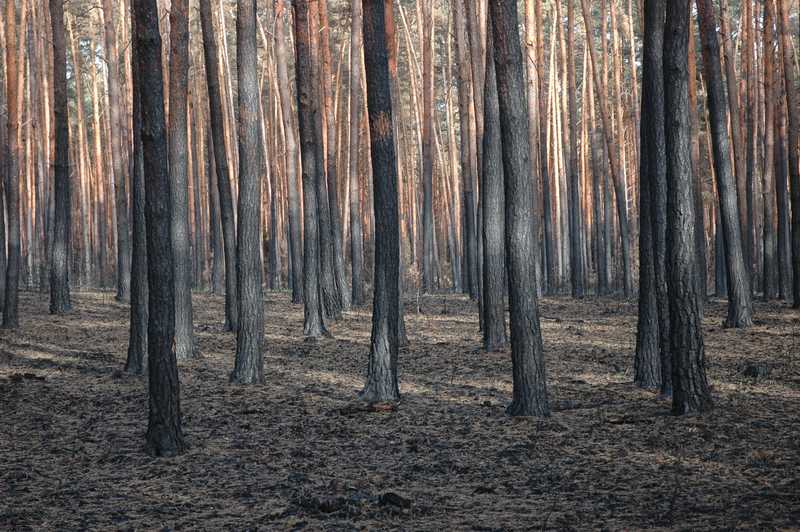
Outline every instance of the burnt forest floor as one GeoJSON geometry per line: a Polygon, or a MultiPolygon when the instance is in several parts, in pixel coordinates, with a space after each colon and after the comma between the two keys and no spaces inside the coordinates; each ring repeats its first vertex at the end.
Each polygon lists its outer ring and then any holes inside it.
{"type": "Polygon", "coordinates": [[[335,338],[315,345],[302,342],[302,307],[290,305],[287,293],[266,294],[266,385],[246,387],[228,384],[235,344],[233,335],[222,332],[223,298],[195,294],[195,329],[202,358],[180,365],[183,426],[190,450],[176,459],[153,459],[142,452],[147,419],[146,378],[123,375],[128,333],[128,310],[108,293],[75,293],[73,313],[62,317],[48,316],[46,296],[28,292],[21,294],[21,331],[0,333],[0,529],[343,530],[359,529],[432,530],[794,528],[800,523],[800,315],[782,304],[756,304],[756,326],[746,331],[722,329],[724,302],[711,300],[704,324],[709,372],[716,408],[705,416],[671,417],[669,402],[633,386],[631,369],[636,323],[636,303],[610,299],[543,299],[541,308],[552,418],[512,420],[503,413],[511,394],[510,353],[482,353],[474,306],[459,296],[426,296],[419,314],[416,301],[406,302],[409,345],[400,354],[401,404],[396,412],[362,412],[352,407],[366,369],[370,328],[369,306],[350,313],[330,327],[335,338]],[[749,377],[748,363],[760,369],[761,377],[749,377]]]}

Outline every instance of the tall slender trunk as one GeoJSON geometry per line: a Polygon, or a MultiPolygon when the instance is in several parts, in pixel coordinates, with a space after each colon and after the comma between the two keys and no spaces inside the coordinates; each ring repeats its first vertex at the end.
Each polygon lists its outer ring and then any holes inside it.
{"type": "Polygon", "coordinates": [[[483,287],[482,294],[483,330],[483,343],[485,351],[498,351],[504,348],[506,341],[505,316],[505,260],[504,237],[505,229],[503,191],[504,176],[503,171],[499,108],[491,28],[487,28],[486,69],[484,94],[483,147],[481,190],[481,199],[483,215],[482,233],[483,243],[483,287]]]}
{"type": "Polygon", "coordinates": [[[709,114],[713,144],[715,172],[723,227],[726,267],[728,274],[728,294],[729,300],[726,327],[749,327],[752,323],[752,312],[750,280],[746,267],[738,215],[737,214],[736,186],[731,165],[724,91],[721,68],[719,61],[719,43],[716,31],[716,21],[711,0],[697,0],[700,32],[702,45],[709,114]]]}
{"type": "Polygon", "coordinates": [[[327,334],[322,313],[322,296],[320,282],[320,228],[318,218],[317,172],[315,147],[316,139],[313,104],[314,88],[309,14],[309,0],[296,0],[294,22],[295,26],[296,66],[299,129],[301,146],[304,228],[303,296],[304,300],[304,336],[311,341],[327,334]]]}
{"type": "Polygon", "coordinates": [[[201,2],[200,10],[210,114],[211,118],[211,127],[217,182],[219,193],[219,203],[222,225],[225,265],[225,330],[236,331],[238,327],[236,281],[236,234],[232,195],[228,164],[228,156],[226,152],[222,94],[220,88],[220,79],[217,44],[211,9],[212,0],[201,2]]]}
{"type": "Polygon", "coordinates": [[[775,12],[773,0],[766,0],[764,9],[763,34],[763,65],[765,102],[764,125],[764,147],[763,192],[764,207],[763,214],[763,290],[764,298],[768,300],[776,298],[778,294],[778,281],[777,244],[774,224],[776,219],[776,203],[773,185],[774,185],[775,126],[774,119],[775,101],[780,99],[775,98],[773,67],[775,38],[774,33],[775,12]]]}
{"type": "Polygon", "coordinates": [[[71,308],[69,278],[69,269],[71,242],[70,210],[69,141],[66,62],[66,49],[63,4],[61,0],[50,0],[49,4],[52,29],[53,55],[53,81],[56,136],[55,151],[55,211],[53,247],[51,251],[50,286],[50,312],[56,314],[67,312],[71,308]]]}
{"type": "Polygon", "coordinates": [[[505,178],[506,265],[508,272],[513,378],[513,399],[506,411],[513,416],[548,416],[550,411],[547,393],[543,347],[539,320],[533,248],[533,223],[530,206],[533,199],[528,142],[527,118],[519,111],[525,108],[525,91],[523,75],[523,60],[517,28],[518,20],[516,3],[503,0],[490,0],[490,18],[492,22],[504,172],[505,178]]]}
{"type": "Polygon", "coordinates": [[[690,0],[682,0],[672,3],[667,13],[664,35],[664,104],[671,112],[666,115],[665,131],[667,191],[667,256],[670,321],[670,342],[672,357],[673,413],[679,415],[708,410],[712,405],[710,390],[705,371],[705,356],[702,321],[703,315],[703,300],[698,295],[698,265],[694,236],[697,218],[694,208],[691,161],[691,132],[688,87],[688,51],[690,15],[690,0]]]}
{"type": "Polygon", "coordinates": [[[792,229],[793,297],[793,308],[800,308],[800,95],[796,89],[795,66],[795,54],[791,39],[789,20],[789,2],[785,0],[777,0],[779,8],[779,28],[781,40],[785,91],[788,109],[788,156],[791,195],[792,229]]]}
{"type": "Polygon", "coordinates": [[[174,341],[174,278],[170,225],[170,194],[167,141],[165,129],[161,38],[158,27],[158,12],[155,0],[134,0],[138,54],[138,70],[142,115],[142,150],[144,162],[147,237],[149,318],[148,323],[149,415],[145,450],[153,456],[173,456],[181,453],[186,449],[181,426],[180,393],[174,341]]]}
{"type": "Polygon", "coordinates": [[[641,118],[648,126],[642,129],[640,172],[640,275],[637,335],[634,363],[634,382],[642,388],[658,388],[662,386],[662,378],[670,372],[668,350],[661,350],[661,323],[668,324],[668,315],[661,319],[659,312],[659,289],[657,269],[663,270],[664,254],[656,250],[656,231],[661,231],[656,222],[664,222],[658,212],[661,201],[657,194],[666,176],[666,155],[664,149],[664,81],[663,60],[665,0],[644,0],[644,26],[642,100],[641,118]]]}
{"type": "Polygon", "coordinates": [[[188,172],[188,150],[189,144],[187,119],[189,59],[189,31],[188,0],[172,0],[170,10],[170,20],[169,103],[169,158],[171,203],[171,227],[175,289],[175,341],[176,356],[179,360],[191,358],[197,355],[194,343],[191,280],[191,251],[189,223],[188,172]]]}
{"type": "Polygon", "coordinates": [[[19,327],[18,306],[19,275],[21,255],[20,250],[19,180],[20,169],[19,160],[19,144],[18,137],[20,124],[18,99],[19,95],[19,80],[20,76],[18,54],[20,36],[17,31],[16,2],[7,1],[6,10],[6,64],[7,104],[8,108],[7,119],[8,162],[5,186],[5,194],[7,214],[8,254],[7,267],[5,273],[5,291],[2,328],[13,329],[19,327]]]}
{"type": "Polygon", "coordinates": [[[359,175],[360,135],[361,130],[360,113],[362,100],[361,75],[361,67],[363,59],[362,42],[362,31],[363,21],[362,0],[351,0],[352,26],[350,56],[350,107],[349,170],[350,216],[351,263],[352,285],[351,301],[354,307],[363,305],[364,301],[363,278],[362,270],[363,266],[363,232],[361,222],[361,211],[359,175]]]}
{"type": "Polygon", "coordinates": [[[261,189],[259,133],[259,109],[260,93],[257,74],[257,63],[258,57],[256,0],[239,0],[236,20],[239,136],[239,175],[237,265],[237,314],[239,319],[236,338],[236,351],[234,367],[230,377],[230,382],[242,384],[263,384],[264,316],[263,303],[261,243],[261,189]]]}
{"type": "Polygon", "coordinates": [[[111,164],[110,169],[114,185],[117,225],[117,286],[116,299],[122,301],[128,301],[130,293],[130,244],[128,220],[128,204],[125,167],[123,159],[122,141],[123,131],[128,127],[121,114],[123,104],[120,83],[120,59],[117,47],[113,4],[113,0],[103,0],[105,49],[108,72],[107,84],[109,101],[110,139],[111,148],[110,153],[111,164]]]}
{"type": "Polygon", "coordinates": [[[303,298],[302,233],[302,217],[297,179],[297,172],[298,150],[295,135],[295,123],[293,119],[292,97],[288,71],[288,53],[286,45],[286,33],[285,29],[288,25],[288,17],[287,0],[281,0],[277,5],[276,17],[286,19],[276,21],[275,38],[276,67],[278,79],[278,85],[286,145],[286,169],[288,185],[289,245],[292,267],[291,287],[292,291],[292,302],[298,304],[302,302],[303,298]]]}

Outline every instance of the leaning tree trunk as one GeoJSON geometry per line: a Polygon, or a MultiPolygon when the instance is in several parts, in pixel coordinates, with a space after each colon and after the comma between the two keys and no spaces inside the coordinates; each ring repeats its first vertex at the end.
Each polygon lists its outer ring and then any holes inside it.
{"type": "Polygon", "coordinates": [[[483,216],[482,236],[483,240],[483,303],[481,307],[483,314],[483,344],[486,351],[501,351],[505,346],[506,341],[505,318],[505,265],[504,233],[505,229],[503,191],[504,176],[503,171],[499,108],[494,60],[494,47],[492,43],[492,29],[487,27],[486,66],[484,97],[483,143],[481,193],[483,216]]]}
{"type": "Polygon", "coordinates": [[[660,230],[655,221],[657,207],[654,203],[657,184],[665,179],[666,162],[664,147],[664,130],[663,54],[665,0],[644,0],[644,29],[641,118],[648,125],[641,130],[640,191],[640,267],[639,310],[634,368],[634,383],[643,388],[658,388],[662,386],[662,376],[670,372],[668,350],[661,351],[660,321],[668,324],[668,315],[661,321],[659,314],[659,292],[656,271],[659,266],[663,271],[663,264],[656,265],[656,261],[664,258],[663,253],[655,254],[655,232],[660,230]]]}
{"type": "MultiPolygon", "coordinates": [[[[138,67],[138,45],[135,38],[131,44],[132,78],[132,115],[133,137],[132,155],[134,164],[132,176],[132,258],[129,339],[125,371],[139,376],[144,372],[147,352],[148,316],[147,242],[145,206],[144,160],[142,150],[142,124],[140,86],[138,67]]],[[[132,34],[137,35],[135,14],[131,12],[132,34]]]]}
{"type": "Polygon", "coordinates": [[[380,0],[363,0],[363,32],[367,87],[367,107],[370,130],[370,150],[374,181],[373,192],[375,215],[375,261],[373,307],[371,343],[366,383],[359,397],[369,403],[395,401],[400,399],[397,373],[398,359],[399,278],[399,231],[397,162],[394,141],[386,30],[386,7],[391,8],[391,3],[380,0]]]}
{"type": "Polygon", "coordinates": [[[7,26],[6,45],[7,123],[8,162],[5,186],[5,194],[7,214],[7,238],[8,254],[6,271],[0,274],[5,276],[5,293],[3,311],[2,329],[13,329],[18,327],[18,308],[19,272],[21,256],[20,249],[19,181],[19,159],[18,134],[20,125],[18,99],[18,84],[20,75],[17,55],[18,42],[16,14],[16,2],[7,0],[6,21],[7,26]]]}
{"type": "Polygon", "coordinates": [[[525,92],[522,55],[517,29],[518,22],[516,2],[501,0],[490,0],[490,15],[493,31],[504,174],[505,178],[505,235],[510,311],[510,321],[513,373],[513,399],[506,412],[513,416],[548,416],[550,411],[547,392],[543,346],[539,320],[533,246],[534,223],[531,210],[533,195],[530,167],[527,117],[520,111],[525,108],[525,92]]]}
{"type": "Polygon", "coordinates": [[[667,14],[664,35],[664,51],[663,55],[665,108],[670,110],[665,122],[668,196],[667,203],[667,256],[673,388],[673,413],[678,415],[709,410],[712,405],[710,390],[705,373],[705,359],[702,320],[703,316],[703,299],[697,296],[700,285],[697,252],[694,233],[697,229],[691,163],[691,133],[688,82],[689,8],[690,0],[682,0],[671,4],[667,14]]]}
{"type": "Polygon", "coordinates": [[[239,169],[237,287],[239,324],[237,331],[235,366],[230,378],[231,382],[243,384],[263,383],[264,316],[263,311],[261,241],[261,189],[259,133],[259,87],[257,73],[257,61],[258,57],[256,23],[256,0],[239,0],[236,23],[239,120],[239,169]]]}
{"type": "Polygon", "coordinates": [[[134,0],[137,32],[138,60],[142,122],[142,151],[144,158],[147,238],[149,315],[148,328],[149,416],[146,438],[146,451],[153,456],[172,456],[182,453],[185,449],[181,423],[179,384],[174,339],[174,277],[170,225],[170,193],[167,144],[165,127],[161,47],[156,0],[134,0]]]}
{"type": "Polygon", "coordinates": [[[737,192],[729,155],[730,151],[727,127],[727,117],[721,67],[719,60],[719,43],[716,31],[716,22],[711,0],[696,0],[698,11],[711,131],[715,172],[724,236],[724,243],[726,267],[728,274],[728,296],[729,300],[726,326],[743,328],[752,325],[752,310],[750,280],[745,263],[737,203],[737,192]]]}
{"type": "Polygon", "coordinates": [[[176,355],[178,359],[187,359],[196,356],[193,331],[191,276],[192,267],[189,224],[188,183],[188,140],[187,115],[189,60],[189,33],[188,0],[172,0],[170,11],[169,120],[169,161],[172,208],[171,213],[171,225],[175,282],[175,331],[176,355]]]}
{"type": "Polygon", "coordinates": [[[54,231],[51,253],[50,282],[50,312],[57,315],[66,312],[71,309],[69,278],[69,268],[71,244],[70,210],[71,206],[69,164],[69,138],[65,34],[63,0],[50,0],[49,4],[52,29],[53,49],[53,102],[55,122],[55,173],[54,177],[55,209],[54,231]]]}
{"type": "Polygon", "coordinates": [[[124,301],[129,300],[131,259],[128,220],[127,178],[124,169],[122,142],[123,130],[128,126],[122,115],[123,103],[120,85],[120,62],[116,40],[116,29],[114,23],[114,5],[112,0],[103,0],[105,48],[106,62],[108,69],[108,88],[111,155],[110,168],[114,185],[117,227],[117,300],[124,301]]]}
{"type": "Polygon", "coordinates": [[[297,103],[302,163],[303,208],[304,224],[303,292],[304,310],[304,337],[311,340],[328,335],[323,319],[320,280],[320,241],[318,217],[316,178],[315,128],[312,98],[314,93],[311,70],[312,66],[311,41],[309,23],[309,0],[296,0],[294,21],[295,27],[297,103]]]}
{"type": "MultiPolygon", "coordinates": [[[[288,54],[286,44],[285,28],[289,23],[281,20],[276,22],[275,39],[276,68],[278,79],[278,87],[283,125],[286,141],[286,165],[288,196],[289,240],[289,249],[292,267],[291,276],[292,302],[296,304],[303,302],[302,224],[300,199],[298,190],[297,173],[298,150],[297,146],[293,116],[292,97],[288,72],[288,54]]],[[[277,5],[276,17],[282,18],[283,12],[288,13],[287,4],[289,0],[280,0],[277,5]]]]}
{"type": "Polygon", "coordinates": [[[800,97],[798,93],[794,71],[795,59],[794,50],[791,40],[789,21],[789,0],[777,0],[779,8],[779,25],[781,40],[785,91],[788,109],[788,142],[789,152],[788,157],[791,194],[792,230],[793,308],[800,308],[800,97]]]}
{"type": "Polygon", "coordinates": [[[224,121],[217,45],[211,9],[212,0],[200,2],[200,16],[202,29],[212,135],[216,175],[219,193],[219,203],[222,225],[225,265],[225,330],[236,331],[238,325],[236,283],[236,236],[232,195],[225,142],[224,121]]]}

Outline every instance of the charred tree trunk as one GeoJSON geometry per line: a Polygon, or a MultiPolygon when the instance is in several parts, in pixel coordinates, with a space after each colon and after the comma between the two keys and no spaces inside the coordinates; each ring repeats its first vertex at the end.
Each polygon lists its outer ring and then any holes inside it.
{"type": "Polygon", "coordinates": [[[170,225],[170,192],[167,145],[164,114],[162,46],[158,23],[158,12],[155,0],[134,0],[137,32],[138,60],[142,122],[142,151],[144,158],[147,238],[149,318],[148,323],[149,417],[146,439],[146,451],[153,456],[172,456],[182,453],[185,449],[181,423],[179,384],[174,339],[174,277],[170,225]]]}
{"type": "Polygon", "coordinates": [[[719,61],[719,43],[716,31],[716,24],[711,0],[697,0],[702,48],[714,158],[714,164],[724,236],[724,243],[726,266],[728,274],[728,294],[729,300],[726,327],[749,327],[752,323],[752,312],[750,280],[745,263],[737,203],[736,185],[731,166],[724,91],[721,68],[719,61]]]}
{"type": "MultiPolygon", "coordinates": [[[[134,164],[132,178],[132,228],[133,232],[129,339],[125,371],[135,375],[143,374],[146,364],[148,348],[148,320],[147,235],[145,207],[146,193],[144,179],[142,136],[141,93],[138,68],[138,45],[135,38],[131,44],[131,60],[133,64],[132,77],[132,114],[133,138],[132,155],[134,164]]],[[[132,34],[136,35],[136,17],[131,6],[132,34]]]]}
{"type": "Polygon", "coordinates": [[[171,215],[171,225],[175,282],[175,333],[176,355],[179,360],[192,358],[196,355],[194,343],[192,305],[191,276],[191,250],[189,228],[188,171],[188,131],[187,126],[189,55],[189,33],[188,0],[171,0],[170,16],[169,131],[169,158],[171,197],[172,204],[171,215]]]}
{"type": "Polygon", "coordinates": [[[304,226],[303,298],[304,302],[304,335],[306,339],[313,340],[328,334],[323,319],[320,280],[320,229],[318,221],[318,200],[316,183],[317,179],[314,113],[312,99],[314,94],[312,68],[311,40],[309,22],[309,0],[296,0],[294,23],[295,24],[296,70],[299,128],[301,148],[304,226]]]}
{"type": "Polygon", "coordinates": [[[55,198],[55,215],[53,239],[51,253],[50,282],[50,312],[54,314],[65,313],[71,309],[69,277],[71,238],[70,210],[71,206],[69,164],[69,138],[66,59],[63,0],[50,0],[49,4],[52,29],[53,49],[53,99],[55,122],[55,184],[54,188],[55,198]]]}
{"type": "Polygon", "coordinates": [[[800,308],[800,96],[798,92],[794,73],[795,57],[790,35],[789,16],[789,0],[777,0],[779,8],[779,25],[782,50],[785,91],[788,109],[788,154],[791,198],[792,224],[792,241],[793,297],[793,308],[800,308]]]}
{"type": "Polygon", "coordinates": [[[483,207],[483,225],[482,229],[483,247],[483,303],[481,308],[483,313],[483,344],[486,351],[501,351],[505,346],[506,340],[505,317],[505,260],[504,237],[505,232],[502,152],[499,109],[491,25],[487,28],[486,69],[484,95],[483,145],[481,191],[481,200],[483,207]]]}
{"type": "Polygon", "coordinates": [[[400,398],[397,373],[398,357],[399,285],[399,251],[397,169],[393,128],[386,31],[386,7],[391,8],[391,3],[380,0],[363,0],[363,29],[367,87],[367,105],[370,130],[371,160],[375,182],[373,189],[375,211],[381,215],[375,215],[375,260],[373,310],[371,344],[366,384],[360,395],[361,399],[370,403],[396,401],[400,398]]]}
{"type": "MultiPolygon", "coordinates": [[[[664,294],[659,292],[659,280],[663,279],[664,255],[660,248],[656,254],[656,233],[663,231],[656,221],[663,223],[663,210],[657,215],[663,198],[655,196],[665,179],[666,167],[666,155],[664,149],[664,88],[663,57],[665,0],[644,0],[644,27],[642,99],[641,118],[648,126],[641,129],[640,196],[640,269],[639,308],[636,349],[634,363],[634,383],[643,388],[662,388],[662,376],[666,374],[668,381],[670,376],[669,350],[661,348],[661,322],[668,326],[668,315],[660,317],[659,296],[663,298],[664,294]]],[[[669,384],[662,391],[669,392],[669,384]]],[[[659,235],[659,244],[664,239],[659,235]]]]}
{"type": "Polygon", "coordinates": [[[264,318],[263,311],[261,240],[261,190],[259,132],[259,87],[257,75],[257,65],[256,0],[239,0],[236,23],[239,120],[239,169],[237,286],[238,318],[235,365],[230,378],[231,382],[242,384],[252,384],[263,383],[264,318]]]}
{"type": "Polygon", "coordinates": [[[688,86],[688,44],[690,17],[689,0],[672,3],[667,13],[664,35],[664,51],[663,55],[665,108],[670,110],[665,122],[668,197],[667,202],[667,255],[673,388],[673,414],[680,415],[708,410],[712,405],[710,390],[705,373],[705,359],[702,320],[703,316],[702,300],[697,293],[700,287],[697,253],[695,242],[696,218],[691,165],[691,131],[688,86]]]}
{"type": "Polygon", "coordinates": [[[582,192],[580,186],[580,181],[578,161],[578,152],[577,125],[578,121],[577,102],[577,94],[575,78],[575,62],[574,57],[577,52],[574,48],[574,2],[570,0],[568,4],[567,51],[568,89],[569,125],[569,173],[568,192],[570,204],[569,219],[570,257],[572,295],[576,298],[583,298],[585,290],[585,272],[584,255],[582,250],[583,228],[581,205],[582,192]]]}
{"type": "Polygon", "coordinates": [[[238,325],[236,283],[236,235],[232,195],[225,142],[223,104],[221,91],[217,43],[212,18],[212,0],[200,2],[200,15],[202,30],[212,135],[214,156],[219,197],[219,203],[222,226],[225,266],[225,330],[236,332],[238,325]]]}
{"type": "Polygon", "coordinates": [[[531,207],[533,196],[530,168],[527,118],[519,111],[525,108],[525,92],[522,55],[517,29],[518,21],[516,3],[503,0],[489,0],[492,24],[505,184],[505,223],[506,263],[508,278],[513,375],[513,399],[506,412],[513,416],[548,416],[550,411],[547,393],[543,347],[539,319],[533,247],[534,243],[531,207]]]}

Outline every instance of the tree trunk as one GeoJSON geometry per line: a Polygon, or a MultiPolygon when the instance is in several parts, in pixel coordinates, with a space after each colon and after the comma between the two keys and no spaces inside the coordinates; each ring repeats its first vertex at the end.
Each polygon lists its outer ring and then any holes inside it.
{"type": "Polygon", "coordinates": [[[120,60],[117,48],[113,4],[112,0],[103,0],[105,47],[106,62],[108,69],[108,85],[111,156],[110,172],[114,187],[116,209],[117,253],[117,287],[116,300],[128,301],[130,293],[130,246],[128,220],[128,203],[122,145],[123,130],[128,126],[121,115],[123,104],[120,85],[120,60]]]}
{"type": "MultiPolygon", "coordinates": [[[[656,253],[656,234],[661,228],[656,225],[656,219],[663,221],[656,213],[658,209],[656,191],[665,177],[666,163],[664,147],[664,83],[663,60],[665,0],[644,0],[644,25],[642,99],[641,118],[648,126],[642,129],[641,137],[640,186],[640,276],[637,336],[634,363],[634,383],[643,388],[658,388],[662,386],[662,375],[669,374],[669,351],[661,349],[659,287],[656,272],[657,268],[663,269],[663,253],[656,253]]],[[[663,323],[668,324],[668,315],[663,318],[663,323]]]]}
{"type": "Polygon", "coordinates": [[[304,335],[306,339],[312,340],[328,334],[323,320],[320,279],[320,230],[318,219],[317,173],[315,148],[316,140],[313,104],[314,86],[311,72],[312,66],[311,40],[309,22],[309,0],[296,0],[295,7],[296,82],[297,86],[299,129],[301,146],[304,224],[304,261],[303,265],[304,335]]]}
{"type": "Polygon", "coordinates": [[[188,187],[188,142],[187,115],[189,60],[189,33],[188,0],[172,0],[170,9],[169,120],[169,150],[170,188],[172,205],[171,214],[171,225],[175,287],[175,343],[176,355],[179,360],[188,359],[197,355],[194,344],[191,281],[191,251],[188,216],[189,212],[188,187]]]}
{"type": "Polygon", "coordinates": [[[214,155],[219,196],[219,202],[222,225],[225,265],[225,330],[236,331],[238,326],[236,283],[236,235],[230,179],[228,165],[228,157],[226,152],[222,95],[220,88],[220,78],[217,45],[211,10],[212,0],[201,2],[200,9],[210,113],[214,155]]]}
{"type": "Polygon", "coordinates": [[[702,45],[709,114],[713,144],[715,172],[723,227],[726,267],[728,274],[728,295],[729,299],[726,326],[743,328],[752,325],[752,312],[750,280],[745,263],[737,205],[736,187],[729,157],[730,151],[727,130],[727,118],[725,110],[725,100],[721,69],[719,61],[719,43],[716,32],[716,24],[711,0],[697,0],[697,4],[702,45]]]}
{"type": "Polygon", "coordinates": [[[50,283],[50,312],[54,314],[65,313],[71,309],[69,278],[69,271],[71,240],[70,212],[69,137],[66,62],[66,49],[63,4],[62,0],[49,0],[53,45],[53,87],[56,136],[55,141],[55,213],[53,241],[51,252],[50,283]]]}
{"type": "Polygon", "coordinates": [[[505,313],[505,253],[504,244],[505,222],[504,217],[502,152],[498,96],[494,60],[494,47],[492,43],[492,29],[487,27],[486,68],[484,95],[483,146],[481,190],[481,198],[483,213],[482,235],[483,241],[483,306],[483,339],[484,349],[489,352],[503,350],[506,342],[505,313]]]}
{"type": "Polygon", "coordinates": [[[185,449],[181,425],[180,397],[174,338],[174,277],[170,225],[170,193],[167,144],[164,115],[162,48],[158,25],[158,12],[155,0],[135,0],[136,31],[142,117],[142,149],[145,175],[149,311],[148,332],[149,405],[149,420],[146,438],[146,451],[153,456],[172,456],[182,453],[185,449]]]}
{"type": "Polygon", "coordinates": [[[303,299],[302,232],[302,217],[297,179],[297,171],[298,151],[295,135],[294,112],[292,106],[292,95],[287,66],[289,58],[286,44],[285,27],[288,27],[288,17],[287,0],[280,0],[277,5],[276,17],[285,16],[286,21],[276,21],[275,38],[276,68],[277,72],[280,103],[282,110],[283,125],[286,139],[286,169],[288,185],[289,245],[292,268],[291,286],[292,290],[292,303],[299,304],[303,299]]]}
{"type": "MultiPolygon", "coordinates": [[[[134,165],[132,177],[132,228],[133,232],[129,339],[125,371],[135,375],[143,375],[148,351],[148,279],[146,211],[145,203],[146,199],[142,137],[141,90],[138,68],[138,44],[135,38],[131,44],[131,60],[133,64],[132,79],[132,117],[133,147],[132,154],[134,165]]],[[[132,6],[131,10],[132,34],[137,35],[136,26],[137,22],[132,6]]]]}
{"type": "Polygon", "coordinates": [[[6,41],[6,64],[7,104],[8,108],[7,119],[8,162],[5,186],[5,192],[7,219],[7,240],[8,252],[7,267],[5,273],[5,290],[2,329],[14,329],[19,326],[18,311],[19,272],[21,259],[20,246],[19,183],[20,166],[19,161],[18,133],[20,124],[18,99],[19,95],[19,81],[20,75],[18,57],[19,38],[17,28],[16,2],[7,0],[6,11],[7,30],[6,41]]]}
{"type": "Polygon", "coordinates": [[[777,245],[774,223],[776,219],[776,203],[773,185],[774,185],[775,125],[774,117],[775,101],[781,101],[775,97],[773,66],[774,60],[774,31],[775,13],[773,0],[766,0],[764,9],[763,60],[765,105],[764,124],[764,156],[763,189],[764,210],[763,215],[763,295],[766,300],[773,299],[778,296],[777,245]]]}
{"type": "Polygon", "coordinates": [[[363,0],[363,32],[367,87],[367,105],[370,129],[370,146],[371,160],[375,182],[373,190],[375,211],[381,215],[375,215],[375,260],[373,310],[371,344],[366,384],[360,394],[361,399],[370,403],[400,400],[397,372],[398,358],[399,284],[399,221],[397,196],[397,170],[394,137],[392,123],[392,105],[390,92],[388,56],[386,37],[386,7],[391,8],[391,3],[378,0],[363,0]]]}
{"type": "Polygon", "coordinates": [[[238,318],[235,365],[229,380],[234,383],[245,384],[263,383],[264,316],[263,311],[261,240],[261,190],[259,128],[259,88],[257,74],[257,65],[256,0],[239,0],[236,20],[237,50],[237,67],[239,116],[239,169],[237,286],[238,318]]]}
{"type": "Polygon", "coordinates": [[[503,0],[490,0],[490,15],[493,31],[504,174],[505,178],[505,222],[506,264],[508,275],[513,375],[513,399],[506,412],[513,416],[548,416],[550,411],[547,393],[543,347],[539,321],[533,248],[534,242],[533,235],[534,225],[530,206],[533,199],[528,142],[528,125],[526,117],[518,111],[525,108],[525,89],[523,75],[523,60],[517,29],[518,20],[516,3],[503,0]]]}
{"type": "MultiPolygon", "coordinates": [[[[790,211],[790,204],[788,182],[788,166],[785,148],[786,144],[786,113],[783,83],[779,81],[775,83],[776,95],[775,129],[777,138],[775,144],[775,183],[778,218],[778,229],[777,234],[779,265],[779,297],[783,300],[788,300],[792,293],[792,263],[790,211]]],[[[779,76],[781,61],[776,61],[776,80],[779,76]]]]}
{"type": "Polygon", "coordinates": [[[693,193],[691,163],[691,133],[688,85],[689,0],[673,3],[667,13],[664,35],[664,95],[665,109],[672,111],[666,115],[665,134],[667,169],[667,256],[670,321],[670,343],[672,356],[673,414],[680,415],[708,410],[712,405],[710,391],[705,372],[705,360],[702,321],[703,315],[702,300],[697,293],[700,284],[695,242],[696,217],[693,193]]]}
{"type": "Polygon", "coordinates": [[[351,263],[352,285],[351,299],[354,307],[362,306],[364,302],[363,277],[363,232],[361,222],[361,209],[359,179],[360,134],[361,129],[360,114],[362,103],[361,68],[363,59],[362,42],[362,29],[363,23],[362,0],[352,0],[351,5],[352,21],[350,57],[350,110],[349,169],[350,215],[351,263]]]}
{"type": "Polygon", "coordinates": [[[577,52],[574,47],[574,1],[568,1],[567,52],[569,124],[569,175],[568,192],[570,204],[569,215],[569,226],[571,281],[572,295],[576,298],[582,298],[585,292],[584,263],[584,256],[582,251],[583,229],[582,212],[579,207],[582,194],[579,177],[577,127],[578,120],[575,63],[574,57],[577,52]]]}
{"type": "Polygon", "coordinates": [[[779,27],[782,49],[784,81],[788,110],[788,156],[791,196],[792,228],[793,308],[800,308],[800,96],[796,88],[796,79],[794,74],[795,62],[794,50],[791,39],[789,20],[789,2],[785,0],[777,0],[779,8],[779,27]]]}
{"type": "Polygon", "coordinates": [[[422,148],[423,220],[423,239],[422,284],[423,292],[430,293],[434,287],[433,259],[434,251],[433,241],[434,235],[433,202],[433,187],[432,183],[433,167],[433,139],[434,110],[433,31],[434,24],[432,0],[421,0],[424,7],[421,20],[422,32],[423,79],[422,148]]]}

